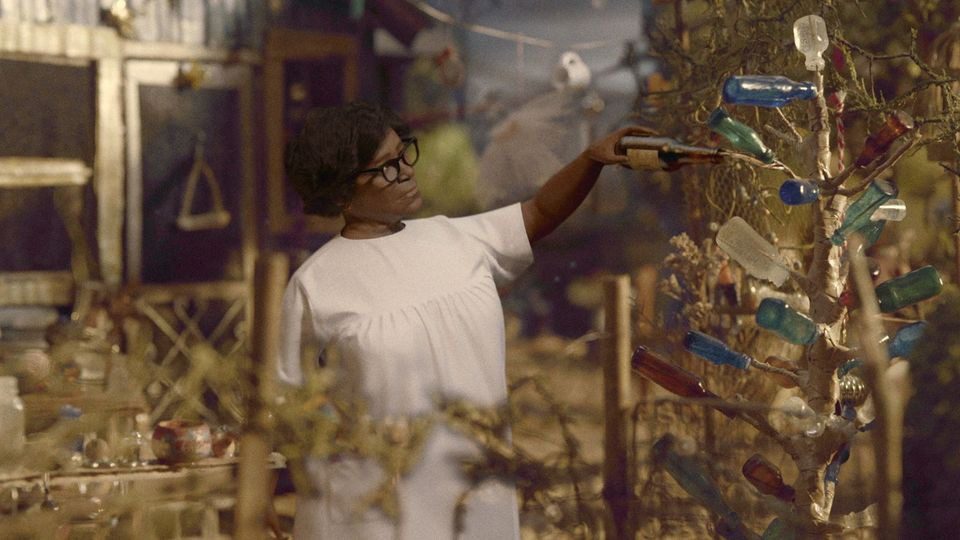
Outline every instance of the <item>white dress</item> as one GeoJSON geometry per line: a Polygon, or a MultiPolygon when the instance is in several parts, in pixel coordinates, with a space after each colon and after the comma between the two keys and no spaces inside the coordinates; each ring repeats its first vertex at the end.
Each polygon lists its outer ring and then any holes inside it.
{"type": "MultiPolygon", "coordinates": [[[[372,418],[422,415],[435,411],[437,395],[466,399],[482,408],[503,405],[506,400],[504,317],[497,288],[516,278],[534,259],[525,231],[519,203],[496,210],[464,218],[437,217],[406,221],[406,227],[397,233],[373,239],[351,240],[338,235],[318,250],[294,273],[284,296],[278,378],[288,385],[302,385],[301,346],[337,346],[340,357],[337,392],[365,400],[372,418]]],[[[375,509],[360,517],[350,511],[359,499],[377,487],[382,477],[379,466],[369,460],[349,459],[336,462],[310,458],[305,465],[318,496],[298,496],[294,533],[296,539],[383,539],[437,540],[454,538],[455,503],[470,485],[460,473],[459,460],[466,455],[478,455],[474,444],[439,423],[428,436],[420,461],[398,483],[401,519],[397,525],[375,509]]],[[[490,480],[468,497],[462,539],[506,540],[520,538],[515,486],[490,480]]]]}

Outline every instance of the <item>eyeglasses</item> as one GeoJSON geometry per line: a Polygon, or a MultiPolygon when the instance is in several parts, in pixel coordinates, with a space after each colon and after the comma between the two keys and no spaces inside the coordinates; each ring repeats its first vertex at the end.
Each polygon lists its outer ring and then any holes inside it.
{"type": "Polygon", "coordinates": [[[357,176],[369,173],[375,173],[379,172],[388,183],[396,182],[400,177],[400,161],[409,166],[413,166],[419,160],[419,152],[417,139],[412,137],[401,140],[404,144],[398,156],[383,163],[380,167],[362,170],[356,173],[357,176]]]}

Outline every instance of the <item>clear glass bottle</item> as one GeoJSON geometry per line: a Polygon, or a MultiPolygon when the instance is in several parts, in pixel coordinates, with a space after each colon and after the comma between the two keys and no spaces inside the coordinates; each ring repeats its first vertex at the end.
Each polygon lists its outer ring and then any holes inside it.
{"type": "Polygon", "coordinates": [[[807,100],[815,98],[817,94],[816,86],[811,82],[797,82],[783,76],[775,75],[735,75],[727,78],[723,86],[723,98],[724,102],[743,105],[778,108],[795,100],[807,100]]]}
{"type": "Polygon", "coordinates": [[[616,145],[615,152],[621,155],[626,155],[629,159],[628,164],[632,169],[647,170],[660,170],[673,171],[687,165],[698,164],[715,164],[723,161],[726,153],[723,149],[702,147],[684,144],[674,139],[665,137],[625,136],[616,145]]]}
{"type": "Polygon", "coordinates": [[[749,274],[761,279],[769,280],[777,286],[782,285],[789,276],[789,272],[780,259],[778,249],[760,235],[744,220],[738,216],[734,216],[719,229],[716,238],[717,245],[729,256],[743,267],[749,274]]]}
{"type": "Polygon", "coordinates": [[[830,239],[834,245],[841,245],[846,239],[847,235],[854,231],[860,230],[874,222],[870,218],[880,206],[897,196],[899,191],[896,185],[892,182],[878,179],[873,181],[860,197],[847,207],[842,224],[835,230],[830,239]]]}
{"type": "Polygon", "coordinates": [[[732,118],[722,107],[718,107],[711,114],[708,120],[708,126],[714,131],[722,135],[736,148],[752,155],[764,163],[772,163],[776,158],[774,152],[766,146],[757,133],[750,127],[732,118]]]}
{"type": "Polygon", "coordinates": [[[906,216],[907,211],[905,202],[900,199],[891,199],[878,207],[869,218],[873,221],[902,221],[906,216]]]}
{"type": "Polygon", "coordinates": [[[717,365],[725,365],[744,370],[748,370],[753,360],[750,356],[735,351],[726,346],[723,342],[713,337],[698,331],[692,330],[687,332],[683,344],[688,351],[717,365]]]}
{"type": "Polygon", "coordinates": [[[782,202],[788,205],[803,205],[812,203],[818,200],[820,193],[819,187],[814,181],[803,179],[791,178],[783,182],[779,190],[779,195],[782,202]]]}
{"type": "Polygon", "coordinates": [[[806,345],[814,341],[819,333],[815,324],[810,318],[794,309],[782,300],[774,298],[764,298],[758,307],[756,314],[756,322],[760,326],[776,333],[789,342],[801,345],[806,345]]]}
{"type": "Polygon", "coordinates": [[[910,305],[936,296],[942,291],[943,281],[936,269],[932,266],[925,266],[893,279],[892,279],[878,285],[875,290],[880,311],[884,313],[891,313],[910,305]]]}
{"type": "Polygon", "coordinates": [[[779,469],[759,454],[755,453],[742,465],[742,474],[757,490],[764,494],[773,496],[786,502],[793,502],[795,498],[795,489],[784,482],[779,469]]]}
{"type": "Polygon", "coordinates": [[[914,128],[914,120],[907,112],[898,110],[888,116],[884,124],[875,132],[868,136],[864,147],[855,162],[855,166],[864,167],[868,165],[878,157],[884,154],[900,136],[914,128]]]}
{"type": "Polygon", "coordinates": [[[10,472],[19,468],[24,454],[26,441],[25,434],[25,416],[23,403],[19,396],[19,392],[17,378],[10,376],[0,376],[0,442],[0,472],[10,472]]]}
{"type": "Polygon", "coordinates": [[[808,71],[815,71],[824,70],[825,62],[822,57],[822,53],[829,47],[829,40],[824,19],[817,15],[807,15],[796,20],[793,25],[794,41],[796,48],[805,56],[805,66],[808,71]]]}

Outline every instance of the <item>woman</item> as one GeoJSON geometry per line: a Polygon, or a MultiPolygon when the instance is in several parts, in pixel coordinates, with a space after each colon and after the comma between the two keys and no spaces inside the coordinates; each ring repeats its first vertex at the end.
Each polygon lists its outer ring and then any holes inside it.
{"type": "MultiPolygon", "coordinates": [[[[343,215],[345,225],[337,235],[306,260],[290,280],[284,297],[279,380],[291,385],[302,385],[301,354],[304,349],[320,350],[334,345],[339,353],[337,393],[364,401],[372,419],[427,416],[436,411],[437,396],[466,400],[478,407],[497,407],[506,402],[504,319],[497,287],[512,281],[532,262],[531,244],[557,228],[582,202],[605,165],[624,163],[626,158],[614,154],[614,144],[624,135],[650,133],[643,128],[623,128],[595,143],[546,182],[530,200],[474,216],[451,219],[443,216],[405,221],[422,206],[413,166],[419,158],[417,142],[396,115],[378,106],[356,103],[311,111],[301,132],[288,148],[287,173],[309,212],[327,216],[343,215]]],[[[306,468],[315,492],[298,497],[295,538],[401,538],[405,539],[486,538],[499,540],[519,537],[517,503],[512,485],[490,481],[470,493],[461,526],[455,526],[456,502],[470,486],[460,471],[461,459],[480,456],[475,444],[441,424],[433,426],[414,468],[396,483],[401,517],[396,524],[374,508],[357,513],[358,504],[384,480],[377,464],[368,459],[308,460],[306,468]]]]}

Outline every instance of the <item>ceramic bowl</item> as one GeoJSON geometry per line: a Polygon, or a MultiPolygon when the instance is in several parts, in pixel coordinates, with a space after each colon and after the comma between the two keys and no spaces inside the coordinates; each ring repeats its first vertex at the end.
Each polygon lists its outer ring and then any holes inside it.
{"type": "Polygon", "coordinates": [[[154,453],[159,461],[167,463],[184,463],[210,457],[212,452],[212,442],[211,431],[208,425],[200,421],[194,421],[174,419],[159,422],[153,432],[151,444],[154,453]]]}

